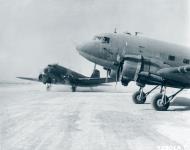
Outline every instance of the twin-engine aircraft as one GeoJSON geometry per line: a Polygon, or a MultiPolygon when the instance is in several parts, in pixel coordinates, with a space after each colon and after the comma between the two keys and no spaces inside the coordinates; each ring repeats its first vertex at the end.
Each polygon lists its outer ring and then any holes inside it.
{"type": "Polygon", "coordinates": [[[190,49],[186,47],[153,39],[137,35],[139,34],[133,35],[129,33],[104,33],[96,36],[90,41],[77,46],[76,48],[79,52],[80,56],[81,55],[90,61],[102,66],[110,73],[110,77],[116,79],[116,81],[120,80],[123,85],[127,86],[130,81],[135,81],[139,87],[139,91],[135,92],[133,95],[133,101],[137,104],[141,104],[145,103],[147,96],[158,87],[161,87],[160,93],[155,95],[152,100],[152,104],[155,110],[164,111],[168,109],[170,103],[177,94],[186,88],[190,88],[190,49]],[[170,96],[166,96],[166,87],[179,88],[179,91],[170,96]],[[143,92],[144,85],[156,85],[153,89],[148,92],[143,92]]]}
{"type": "Polygon", "coordinates": [[[47,85],[47,90],[49,90],[52,84],[62,84],[71,85],[71,88],[74,93],[76,91],[76,87],[93,87],[97,86],[104,85],[109,82],[114,82],[115,80],[116,79],[108,78],[100,78],[100,71],[94,68],[92,75],[89,77],[86,76],[71,70],[62,66],[55,64],[51,65],[49,65],[44,69],[44,73],[39,75],[39,77],[37,78],[19,77],[16,78],[27,80],[41,82],[47,85]]]}

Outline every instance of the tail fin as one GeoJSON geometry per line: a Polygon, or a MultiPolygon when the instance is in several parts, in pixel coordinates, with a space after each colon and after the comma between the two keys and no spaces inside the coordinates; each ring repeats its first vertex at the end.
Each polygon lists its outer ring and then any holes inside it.
{"type": "Polygon", "coordinates": [[[100,71],[96,69],[95,69],[92,74],[91,77],[92,78],[100,78],[100,71]]]}

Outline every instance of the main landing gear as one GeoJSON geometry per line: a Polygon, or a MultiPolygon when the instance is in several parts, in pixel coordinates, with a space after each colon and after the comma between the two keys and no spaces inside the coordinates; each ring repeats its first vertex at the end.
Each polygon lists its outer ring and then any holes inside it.
{"type": "Polygon", "coordinates": [[[167,95],[166,97],[166,86],[163,92],[161,89],[161,92],[155,95],[152,100],[152,105],[155,110],[160,111],[165,111],[169,108],[170,104],[170,103],[178,93],[179,93],[185,88],[182,88],[172,95],[168,97],[167,95]]]}
{"type": "Polygon", "coordinates": [[[133,98],[133,102],[136,104],[144,104],[146,100],[146,95],[143,91],[143,88],[140,88],[140,90],[135,92],[132,97],[133,98]]]}
{"type": "MultiPolygon", "coordinates": [[[[161,88],[160,93],[156,94],[152,99],[152,105],[155,110],[160,111],[165,111],[169,108],[170,104],[170,103],[178,93],[179,93],[185,88],[182,88],[172,95],[168,97],[167,95],[166,97],[166,88],[165,86],[163,91],[163,86],[161,86],[161,88]]],[[[146,93],[143,92],[143,88],[141,87],[138,91],[133,94],[133,100],[135,104],[144,104],[146,100],[146,97],[160,85],[158,85],[156,86],[148,92],[146,93]]]]}

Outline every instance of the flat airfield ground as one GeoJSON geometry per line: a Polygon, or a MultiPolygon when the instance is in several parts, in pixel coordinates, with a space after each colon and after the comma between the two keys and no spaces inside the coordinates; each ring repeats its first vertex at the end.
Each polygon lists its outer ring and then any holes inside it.
{"type": "Polygon", "coordinates": [[[46,92],[41,84],[28,84],[24,85],[16,84],[0,85],[0,143],[0,149],[5,150],[63,150],[149,150],[185,150],[190,150],[190,91],[185,91],[179,94],[167,112],[158,112],[153,109],[150,103],[151,94],[144,105],[135,105],[132,101],[131,96],[135,90],[130,87],[118,89],[114,90],[114,87],[95,87],[92,92],[89,88],[83,89],[78,88],[78,92],[72,93],[68,87],[53,87],[52,91],[46,92]]]}

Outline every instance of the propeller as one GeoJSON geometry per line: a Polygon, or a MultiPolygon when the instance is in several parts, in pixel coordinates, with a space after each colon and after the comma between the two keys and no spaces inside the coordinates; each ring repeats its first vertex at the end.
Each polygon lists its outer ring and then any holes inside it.
{"type": "Polygon", "coordinates": [[[121,75],[120,76],[121,72],[122,74],[124,61],[123,57],[121,57],[118,53],[117,58],[117,66],[118,66],[116,74],[116,86],[118,81],[119,80],[121,75]]]}
{"type": "Polygon", "coordinates": [[[108,80],[109,70],[107,68],[106,75],[106,81],[105,81],[107,84],[108,80]]]}
{"type": "Polygon", "coordinates": [[[123,65],[124,61],[120,61],[118,65],[118,68],[116,74],[116,86],[117,84],[117,83],[120,79],[121,74],[123,70],[123,65]]]}
{"type": "Polygon", "coordinates": [[[40,74],[38,78],[38,79],[44,83],[44,84],[49,83],[51,83],[51,78],[46,74],[40,74]]]}
{"type": "Polygon", "coordinates": [[[38,78],[39,81],[42,81],[43,77],[43,74],[41,72],[38,78]]]}
{"type": "Polygon", "coordinates": [[[94,65],[94,69],[93,72],[96,68],[96,62],[94,65]]]}

